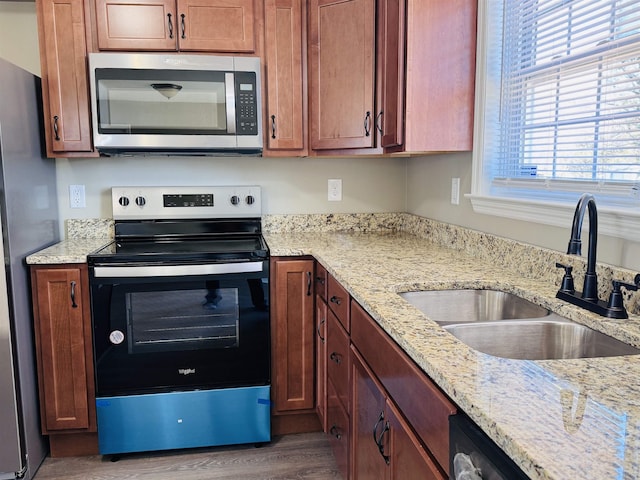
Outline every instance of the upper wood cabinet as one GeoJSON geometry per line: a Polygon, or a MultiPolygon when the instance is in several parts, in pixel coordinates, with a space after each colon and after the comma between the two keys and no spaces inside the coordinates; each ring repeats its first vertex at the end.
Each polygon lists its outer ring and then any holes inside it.
{"type": "Polygon", "coordinates": [[[471,150],[472,144],[473,104],[474,98],[476,13],[478,3],[474,0],[310,0],[309,29],[310,146],[316,154],[383,153],[421,153],[471,150]]]}
{"type": "Polygon", "coordinates": [[[375,144],[375,105],[374,101],[375,85],[375,0],[310,0],[309,33],[310,145],[313,150],[372,148],[375,144]]]}
{"type": "Polygon", "coordinates": [[[266,118],[265,147],[264,155],[305,155],[307,151],[306,143],[307,131],[306,113],[307,108],[306,67],[306,3],[298,0],[265,0],[265,51],[267,99],[265,109],[266,118]]]}
{"type": "Polygon", "coordinates": [[[405,66],[405,0],[378,0],[378,42],[377,49],[378,107],[376,111],[376,126],[379,144],[383,148],[394,147],[403,145],[404,135],[405,66]]]}
{"type": "Polygon", "coordinates": [[[86,65],[87,48],[85,24],[86,11],[82,0],[38,0],[36,7],[38,21],[41,62],[44,122],[47,156],[51,157],[90,156],[92,151],[87,64],[86,65]]]}
{"type": "Polygon", "coordinates": [[[472,147],[473,132],[477,6],[477,0],[406,0],[406,53],[404,143],[399,150],[410,153],[420,152],[470,151],[472,147]]]}
{"type": "Polygon", "coordinates": [[[102,50],[157,51],[198,51],[252,53],[256,51],[255,21],[256,17],[254,0],[95,0],[98,49],[102,50]]]}

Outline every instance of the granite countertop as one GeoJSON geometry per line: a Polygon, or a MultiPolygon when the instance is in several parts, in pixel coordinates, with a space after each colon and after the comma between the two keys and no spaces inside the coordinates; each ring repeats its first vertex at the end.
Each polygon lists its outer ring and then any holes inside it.
{"type": "MultiPolygon", "coordinates": [[[[456,288],[494,288],[512,292],[579,322],[603,331],[635,345],[640,346],[640,317],[632,314],[628,320],[607,320],[555,299],[558,283],[547,278],[535,279],[499,264],[411,233],[370,232],[366,233],[313,232],[309,233],[264,233],[272,256],[312,255],[329,271],[448,396],[465,412],[533,479],[623,479],[640,478],[640,382],[637,375],[640,370],[640,356],[566,360],[527,361],[498,358],[472,350],[396,294],[401,291],[456,288]]],[[[26,259],[30,264],[84,262],[87,254],[107,243],[106,239],[66,240],[26,259]]],[[[528,269],[528,258],[518,261],[528,269]]],[[[523,255],[517,249],[508,254],[523,255]]]]}
{"type": "Polygon", "coordinates": [[[266,234],[272,256],[311,254],[326,268],[439,386],[464,411],[533,479],[615,479],[640,478],[640,383],[637,376],[640,371],[640,356],[566,360],[529,361],[504,359],[477,352],[459,341],[397,295],[400,291],[454,288],[495,288],[515,293],[555,311],[592,326],[607,323],[605,330],[640,346],[639,319],[636,315],[627,320],[605,320],[555,299],[558,284],[528,279],[496,265],[448,248],[442,247],[410,234],[315,234],[266,234]]]}

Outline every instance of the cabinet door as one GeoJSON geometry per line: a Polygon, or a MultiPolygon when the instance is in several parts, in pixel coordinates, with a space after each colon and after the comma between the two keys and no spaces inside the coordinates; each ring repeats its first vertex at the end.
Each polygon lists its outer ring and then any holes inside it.
{"type": "Polygon", "coordinates": [[[255,42],[254,25],[255,19],[254,0],[177,0],[178,26],[178,35],[179,49],[185,51],[237,52],[244,53],[252,53],[256,50],[255,42]]]}
{"type": "Polygon", "coordinates": [[[179,21],[176,17],[176,11],[175,0],[96,0],[96,12],[98,48],[102,50],[177,50],[177,34],[179,21]]]}
{"type": "Polygon", "coordinates": [[[306,127],[305,114],[306,97],[303,85],[306,50],[304,46],[303,20],[306,13],[305,3],[298,0],[265,0],[265,41],[267,76],[267,130],[268,150],[304,150],[304,131],[306,127]]]}
{"type": "Polygon", "coordinates": [[[37,356],[42,418],[42,429],[44,434],[68,430],[82,429],[95,431],[95,401],[93,385],[93,368],[91,348],[91,329],[88,302],[88,275],[85,268],[71,267],[67,268],[32,268],[32,277],[37,356]]]}
{"type": "Polygon", "coordinates": [[[279,413],[314,408],[315,373],[314,358],[314,342],[315,328],[314,323],[313,282],[314,260],[276,260],[272,259],[271,266],[272,284],[271,288],[272,338],[273,349],[272,354],[272,367],[274,395],[274,410],[279,413]]]}
{"type": "Polygon", "coordinates": [[[404,150],[408,152],[447,151],[467,151],[472,149],[475,69],[477,0],[407,0],[406,28],[407,36],[406,59],[407,71],[406,82],[406,101],[404,150]]]}
{"type": "MultiPolygon", "coordinates": [[[[360,356],[354,351],[352,355],[352,404],[354,408],[352,415],[353,458],[353,478],[360,480],[385,480],[389,478],[388,467],[384,455],[388,455],[388,446],[384,443],[387,436],[388,420],[385,416],[385,395],[360,356]]],[[[390,456],[386,459],[390,461],[390,456]]]]}
{"type": "Polygon", "coordinates": [[[319,150],[326,149],[369,148],[374,146],[375,130],[374,91],[375,13],[375,0],[311,0],[309,17],[310,79],[310,144],[312,149],[319,150]]]}
{"type": "Polygon", "coordinates": [[[323,431],[327,432],[326,412],[327,406],[327,332],[327,305],[320,295],[316,295],[316,313],[315,317],[316,325],[316,344],[315,348],[316,352],[316,408],[323,431]]]}
{"type": "Polygon", "coordinates": [[[388,451],[393,453],[389,467],[391,480],[444,480],[448,479],[439,469],[429,456],[409,425],[404,419],[393,402],[387,400],[386,413],[389,427],[388,434],[388,451]]]}
{"type": "Polygon", "coordinates": [[[380,107],[377,112],[376,127],[381,128],[381,147],[386,148],[402,145],[404,130],[404,102],[405,78],[405,0],[379,0],[378,7],[379,30],[378,41],[378,80],[380,84],[380,107]]]}
{"type": "Polygon", "coordinates": [[[83,0],[43,0],[38,3],[43,97],[45,121],[45,134],[47,146],[47,154],[52,157],[59,156],[67,152],[91,152],[90,116],[86,58],[87,54],[85,31],[85,14],[83,0]]]}

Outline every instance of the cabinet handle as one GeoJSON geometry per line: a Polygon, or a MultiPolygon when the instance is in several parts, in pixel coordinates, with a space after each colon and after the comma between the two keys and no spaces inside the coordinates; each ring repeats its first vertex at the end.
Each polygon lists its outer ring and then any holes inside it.
{"type": "Polygon", "coordinates": [[[364,124],[365,136],[370,136],[371,118],[371,112],[367,110],[366,115],[364,120],[364,124]]]}
{"type": "Polygon", "coordinates": [[[316,278],[316,282],[320,284],[320,285],[324,285],[325,283],[325,278],[320,276],[317,276],[316,278]]]}
{"type": "Polygon", "coordinates": [[[60,140],[59,134],[59,130],[58,121],[59,118],[56,114],[53,118],[54,122],[53,123],[53,127],[55,136],[55,140],[58,141],[60,140]]]}
{"type": "Polygon", "coordinates": [[[341,363],[341,355],[336,352],[332,352],[329,358],[337,364],[340,365],[341,363]]]}
{"type": "Polygon", "coordinates": [[[332,426],[330,429],[330,434],[332,435],[339,440],[342,438],[342,434],[340,433],[338,428],[336,425],[332,425],[332,426]]]}
{"type": "Polygon", "coordinates": [[[318,336],[323,344],[325,343],[325,337],[322,336],[321,331],[321,327],[325,324],[326,320],[326,318],[324,318],[319,321],[317,328],[317,332],[318,336]]]}
{"type": "Polygon", "coordinates": [[[307,272],[307,296],[311,296],[312,284],[312,272],[308,271],[310,272],[307,272]]]}
{"type": "Polygon", "coordinates": [[[384,446],[383,441],[385,433],[390,430],[390,426],[388,420],[385,424],[379,436],[377,432],[380,423],[384,421],[384,411],[381,411],[379,417],[374,426],[372,433],[374,442],[378,449],[386,464],[389,465],[390,463],[390,456],[384,454],[384,446]]]}
{"type": "Polygon", "coordinates": [[[379,133],[382,134],[383,134],[383,130],[381,120],[383,120],[383,111],[380,111],[378,115],[376,117],[375,126],[379,133]]]}
{"type": "Polygon", "coordinates": [[[169,38],[172,39],[173,39],[173,30],[172,15],[173,14],[169,13],[167,15],[168,20],[168,24],[169,38]]]}
{"type": "Polygon", "coordinates": [[[76,302],[75,295],[76,297],[75,292],[76,283],[75,281],[71,281],[70,285],[71,289],[71,291],[70,295],[72,304],[72,308],[77,308],[78,306],[76,302]]]}
{"type": "Polygon", "coordinates": [[[272,115],[271,117],[271,121],[272,125],[271,126],[272,134],[271,138],[274,139],[276,138],[276,123],[275,119],[276,119],[275,115],[272,115]]]}
{"type": "Polygon", "coordinates": [[[186,39],[185,17],[185,14],[181,14],[181,32],[182,30],[181,37],[182,39],[186,39]]]}
{"type": "Polygon", "coordinates": [[[341,300],[340,298],[336,296],[332,296],[330,299],[330,302],[335,304],[339,306],[340,304],[341,306],[341,300]]]}

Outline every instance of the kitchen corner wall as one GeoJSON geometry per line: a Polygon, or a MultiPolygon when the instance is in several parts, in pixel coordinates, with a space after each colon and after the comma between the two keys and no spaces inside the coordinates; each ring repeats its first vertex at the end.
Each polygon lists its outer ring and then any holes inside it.
{"type": "MultiPolygon", "coordinates": [[[[470,193],[472,172],[471,153],[410,158],[407,163],[407,212],[418,215],[542,247],[565,252],[569,241],[572,219],[571,215],[566,218],[566,228],[562,228],[474,213],[471,203],[464,195],[470,193]],[[460,205],[450,204],[451,178],[460,178],[460,205]]],[[[605,236],[600,234],[598,239],[597,260],[601,262],[640,271],[640,243],[605,236]]],[[[584,251],[586,256],[587,234],[583,234],[584,251]]]]}

